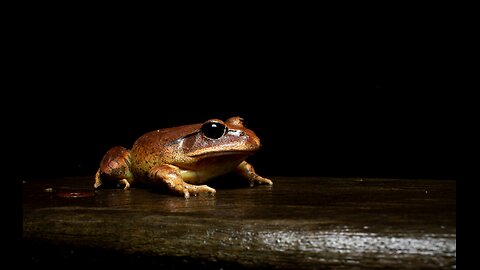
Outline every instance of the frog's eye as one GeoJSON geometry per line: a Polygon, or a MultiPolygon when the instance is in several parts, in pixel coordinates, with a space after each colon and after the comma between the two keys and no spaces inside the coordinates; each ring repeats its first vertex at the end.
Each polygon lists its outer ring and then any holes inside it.
{"type": "Polygon", "coordinates": [[[201,128],[202,133],[208,138],[213,139],[218,139],[224,135],[227,131],[227,127],[223,124],[219,122],[211,121],[210,122],[204,123],[201,128]]]}

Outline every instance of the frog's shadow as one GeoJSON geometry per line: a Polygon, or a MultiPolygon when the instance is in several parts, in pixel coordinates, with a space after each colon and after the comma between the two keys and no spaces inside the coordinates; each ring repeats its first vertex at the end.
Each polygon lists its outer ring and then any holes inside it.
{"type": "Polygon", "coordinates": [[[249,181],[242,177],[236,174],[231,173],[233,174],[228,174],[219,176],[211,179],[206,183],[205,184],[213,188],[218,189],[233,189],[244,188],[249,187],[249,181]]]}

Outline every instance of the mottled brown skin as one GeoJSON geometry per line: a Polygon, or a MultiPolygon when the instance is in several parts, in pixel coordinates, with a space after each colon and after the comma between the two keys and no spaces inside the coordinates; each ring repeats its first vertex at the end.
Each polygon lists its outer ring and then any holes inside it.
{"type": "Polygon", "coordinates": [[[155,187],[166,187],[176,194],[189,198],[191,194],[196,195],[203,193],[215,194],[215,189],[203,184],[212,178],[226,173],[235,172],[248,180],[251,186],[258,184],[264,184],[273,185],[272,181],[255,173],[253,166],[244,160],[260,148],[260,141],[253,131],[244,127],[240,117],[233,117],[224,122],[218,119],[212,119],[202,123],[162,129],[146,133],[135,141],[131,150],[120,146],[116,146],[107,151],[96,174],[94,187],[97,188],[105,184],[123,184],[127,190],[131,185],[139,183],[155,187]]]}

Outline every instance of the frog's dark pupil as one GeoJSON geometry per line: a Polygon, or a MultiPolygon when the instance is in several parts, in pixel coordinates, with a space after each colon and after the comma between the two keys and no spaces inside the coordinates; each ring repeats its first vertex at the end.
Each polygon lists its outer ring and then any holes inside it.
{"type": "Polygon", "coordinates": [[[213,139],[217,139],[223,136],[226,130],[226,128],[223,124],[216,122],[214,122],[204,123],[201,129],[203,134],[207,137],[213,139]]]}

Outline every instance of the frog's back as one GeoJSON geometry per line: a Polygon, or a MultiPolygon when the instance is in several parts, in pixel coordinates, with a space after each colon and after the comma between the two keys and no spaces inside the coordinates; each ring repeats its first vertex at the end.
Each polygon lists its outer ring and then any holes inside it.
{"type": "Polygon", "coordinates": [[[200,128],[200,124],[194,124],[190,125],[186,125],[177,127],[167,128],[157,130],[146,133],[137,139],[133,145],[132,150],[136,148],[149,148],[157,151],[163,149],[176,140],[186,135],[194,132],[200,128]]]}

